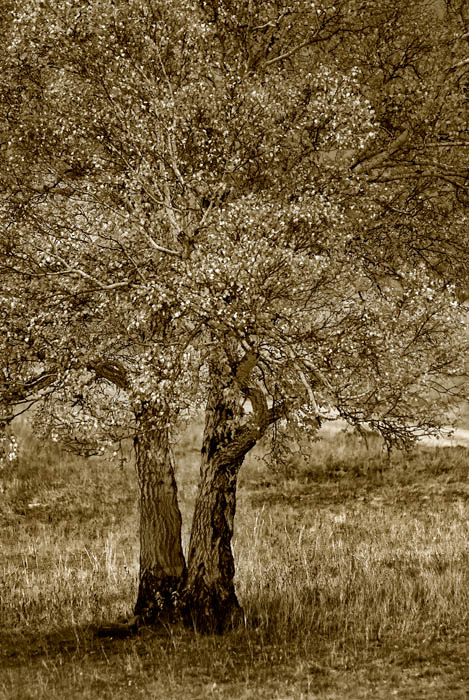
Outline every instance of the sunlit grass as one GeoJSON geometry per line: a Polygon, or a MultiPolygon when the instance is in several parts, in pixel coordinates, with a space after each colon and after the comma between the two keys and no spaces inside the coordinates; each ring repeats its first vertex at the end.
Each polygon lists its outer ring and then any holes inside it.
{"type": "Polygon", "coordinates": [[[438,514],[430,521],[405,511],[400,511],[392,504],[372,505],[365,503],[340,512],[327,509],[298,509],[277,505],[258,513],[248,535],[240,536],[242,543],[238,549],[238,575],[240,594],[244,601],[247,614],[263,626],[274,639],[285,641],[321,639],[360,646],[376,642],[397,641],[401,638],[434,636],[465,629],[469,620],[469,554],[467,547],[469,528],[466,509],[457,504],[438,514]]]}
{"type": "Polygon", "coordinates": [[[101,620],[109,616],[121,616],[128,612],[129,601],[135,596],[138,555],[138,527],[135,478],[132,465],[115,466],[98,459],[85,460],[60,451],[53,443],[41,446],[30,437],[21,441],[20,462],[0,472],[2,487],[0,581],[0,615],[4,628],[49,630],[101,620]]]}
{"type": "MultiPolygon", "coordinates": [[[[191,697],[258,698],[342,697],[336,674],[360,669],[394,678],[394,664],[429,658],[434,667],[442,650],[467,638],[469,618],[469,463],[465,449],[423,450],[388,457],[375,437],[368,438],[368,446],[355,436],[337,434],[303,448],[283,472],[271,472],[263,462],[251,456],[242,471],[234,545],[237,591],[245,611],[246,627],[223,638],[205,637],[175,628],[162,637],[146,630],[134,639],[99,641],[90,633],[95,626],[130,614],[136,597],[138,566],[138,517],[134,464],[113,465],[100,458],[82,459],[61,453],[55,445],[40,446],[29,436],[23,442],[19,462],[1,473],[0,545],[0,647],[8,662],[0,673],[0,698],[129,697],[138,687],[145,697],[191,697]]],[[[199,425],[187,431],[177,449],[179,491],[186,543],[197,486],[199,425]]],[[[441,684],[454,665],[453,661],[445,664],[441,684]]],[[[457,654],[466,655],[465,641],[457,654]]]]}

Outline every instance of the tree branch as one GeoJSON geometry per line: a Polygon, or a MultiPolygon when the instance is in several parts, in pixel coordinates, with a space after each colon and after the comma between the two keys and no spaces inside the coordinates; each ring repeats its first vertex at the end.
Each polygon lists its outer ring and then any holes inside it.
{"type": "Polygon", "coordinates": [[[385,150],[366,157],[365,159],[354,164],[351,168],[355,173],[359,174],[368,172],[382,165],[391,155],[402,147],[407,141],[409,137],[409,132],[406,128],[385,150]]]}
{"type": "Polygon", "coordinates": [[[258,355],[249,349],[238,364],[236,370],[235,377],[238,384],[243,391],[248,386],[249,376],[252,370],[256,365],[258,361],[258,355]]]}
{"type": "Polygon", "coordinates": [[[103,363],[97,362],[93,362],[89,364],[87,369],[95,373],[96,377],[104,379],[112,383],[119,388],[124,390],[128,389],[129,385],[128,377],[125,368],[120,363],[116,362],[103,363]]]}
{"type": "Polygon", "coordinates": [[[38,376],[34,377],[15,387],[5,391],[3,398],[10,404],[15,404],[29,399],[30,395],[50,386],[57,378],[57,373],[48,371],[43,371],[38,376]]]}

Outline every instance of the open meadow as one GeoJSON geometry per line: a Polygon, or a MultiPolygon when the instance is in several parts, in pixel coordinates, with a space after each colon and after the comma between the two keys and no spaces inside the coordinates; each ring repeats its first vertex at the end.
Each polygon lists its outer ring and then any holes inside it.
{"type": "MultiPolygon", "coordinates": [[[[252,455],[242,468],[236,527],[237,592],[246,612],[246,627],[223,637],[203,637],[183,629],[141,630],[137,636],[106,638],[96,635],[98,625],[130,614],[136,595],[138,564],[137,489],[132,462],[116,466],[98,458],[83,459],[61,453],[55,445],[39,446],[23,429],[20,463],[0,473],[0,696],[1,700],[128,698],[292,699],[429,698],[452,700],[469,697],[469,453],[465,447],[422,447],[408,454],[395,453],[389,461],[375,437],[366,444],[356,436],[339,432],[309,446],[304,455],[276,473],[252,455]]],[[[197,434],[192,428],[178,446],[178,477],[186,538],[196,491],[197,434]]]]}

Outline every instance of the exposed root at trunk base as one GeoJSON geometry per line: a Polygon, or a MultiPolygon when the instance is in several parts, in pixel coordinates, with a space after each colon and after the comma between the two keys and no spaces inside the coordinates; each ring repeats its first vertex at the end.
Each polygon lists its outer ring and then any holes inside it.
{"type": "Polygon", "coordinates": [[[141,575],[137,600],[134,611],[134,616],[139,618],[140,624],[149,626],[169,624],[173,624],[181,621],[181,592],[183,584],[183,578],[177,577],[156,575],[152,572],[147,570],[141,575]]]}
{"type": "Polygon", "coordinates": [[[168,628],[183,622],[185,627],[206,635],[214,634],[219,635],[237,629],[244,624],[244,613],[235,596],[222,600],[205,590],[204,594],[198,593],[184,596],[184,602],[178,606],[178,610],[161,610],[159,606],[154,606],[146,609],[145,614],[133,615],[132,617],[101,625],[95,629],[94,634],[99,637],[106,638],[124,638],[137,634],[144,628],[169,630],[168,628]]]}
{"type": "Polygon", "coordinates": [[[221,634],[238,628],[244,624],[244,613],[234,593],[224,598],[206,589],[195,591],[186,591],[183,600],[183,613],[185,625],[202,634],[221,634]]]}
{"type": "Polygon", "coordinates": [[[122,638],[130,636],[137,633],[141,622],[140,616],[133,616],[131,617],[114,623],[104,624],[96,628],[95,633],[96,636],[101,637],[122,638]]]}

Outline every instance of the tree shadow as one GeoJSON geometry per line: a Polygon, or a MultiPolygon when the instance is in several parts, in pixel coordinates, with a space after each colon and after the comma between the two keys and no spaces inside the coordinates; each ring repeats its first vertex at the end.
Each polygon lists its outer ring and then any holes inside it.
{"type": "Polygon", "coordinates": [[[128,643],[136,639],[147,642],[156,638],[170,638],[176,631],[167,625],[139,626],[131,621],[129,625],[126,621],[103,624],[88,624],[64,627],[49,631],[0,629],[0,666],[18,666],[35,660],[61,658],[81,658],[97,651],[101,651],[108,655],[119,654],[128,643]]]}

